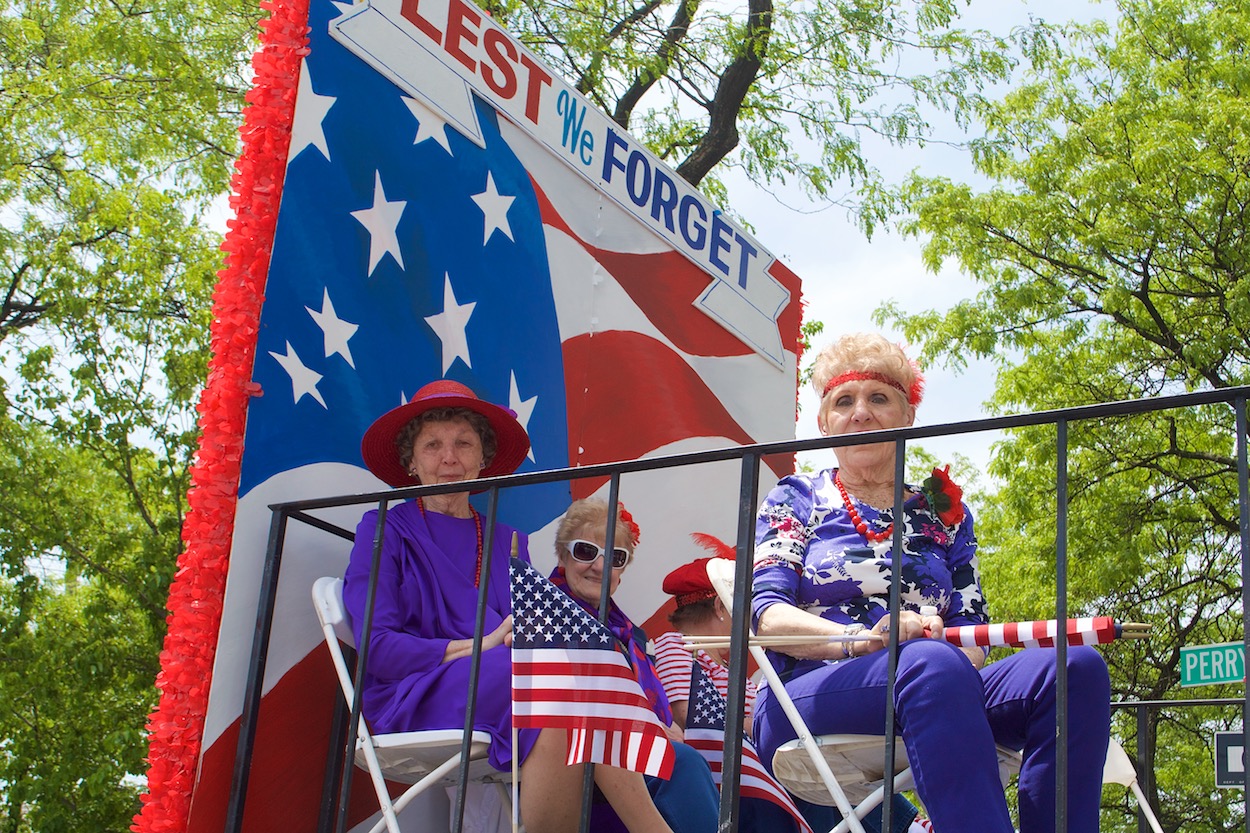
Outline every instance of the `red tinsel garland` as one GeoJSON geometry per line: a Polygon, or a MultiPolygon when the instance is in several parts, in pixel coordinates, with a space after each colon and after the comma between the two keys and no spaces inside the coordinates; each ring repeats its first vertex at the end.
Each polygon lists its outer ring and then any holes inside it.
{"type": "Polygon", "coordinates": [[[184,550],[169,592],[167,627],[156,684],[161,693],[157,708],[149,717],[148,791],[130,829],[140,833],[186,831],[202,737],[228,567],[248,401],[261,391],[251,379],[259,322],[291,132],[301,59],[307,54],[308,0],[260,3],[271,16],[261,22],[260,46],[253,59],[254,87],[246,96],[241,152],[232,181],[232,219],[221,248],[228,254],[215,291],[208,380],[197,408],[202,438],[192,469],[187,514],[183,529],[184,550]]]}

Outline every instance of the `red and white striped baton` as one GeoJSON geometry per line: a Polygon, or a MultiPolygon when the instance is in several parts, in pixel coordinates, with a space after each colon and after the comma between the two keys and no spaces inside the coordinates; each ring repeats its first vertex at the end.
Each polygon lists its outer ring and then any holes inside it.
{"type": "MultiPolygon", "coordinates": [[[[953,626],[943,629],[943,639],[961,647],[1055,647],[1059,620],[1047,620],[1014,622],[969,626],[953,626]]],[[[1118,639],[1148,638],[1150,625],[1138,623],[1119,623],[1109,616],[1073,618],[1067,620],[1066,636],[1068,645],[1091,645],[1108,643],[1118,639]]]]}

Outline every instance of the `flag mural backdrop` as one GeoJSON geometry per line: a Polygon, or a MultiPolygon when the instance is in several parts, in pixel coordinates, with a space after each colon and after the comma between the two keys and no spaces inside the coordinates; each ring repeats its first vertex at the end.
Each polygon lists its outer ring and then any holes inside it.
{"type": "MultiPolygon", "coordinates": [[[[361,463],[359,439],[372,420],[435,378],[453,378],[515,411],[534,442],[521,471],[553,469],[793,437],[799,308],[799,280],[747,232],[664,166],[474,6],[455,0],[357,3],[274,2],[257,57],[226,243],[228,259],[215,299],[214,356],[200,410],[204,436],[194,469],[184,553],[170,595],[170,629],[162,659],[160,707],[152,716],[149,788],[137,830],[220,830],[225,815],[272,503],[383,489],[361,463]]],[[[295,523],[287,533],[245,818],[245,829],[311,829],[318,805],[334,690],[308,594],[316,576],[343,574],[349,547],[343,540],[295,523]]],[[[626,476],[620,494],[643,530],[637,559],[616,598],[639,622],[661,607],[660,577],[696,554],[688,534],[697,530],[733,537],[739,467],[733,463],[626,476]]],[[[531,533],[532,557],[541,571],[553,565],[553,525],[572,499],[606,491],[603,479],[514,489],[501,497],[500,518],[531,533]]],[[[356,507],[318,514],[350,531],[362,511],[356,507]]],[[[765,484],[786,472],[775,460],[760,472],[765,484]]]]}

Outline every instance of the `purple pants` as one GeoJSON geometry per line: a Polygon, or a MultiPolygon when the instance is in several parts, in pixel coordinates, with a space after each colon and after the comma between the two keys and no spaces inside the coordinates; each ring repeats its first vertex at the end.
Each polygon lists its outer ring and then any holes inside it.
{"type": "MultiPolygon", "coordinates": [[[[1018,791],[1021,833],[1051,833],[1055,830],[1056,684],[1056,651],[1029,647],[976,671],[961,650],[940,640],[920,639],[900,644],[895,701],[896,727],[906,747],[919,795],[936,830],[1012,833],[1013,829],[999,776],[995,743],[1024,752],[1018,791]]],[[[1068,833],[1097,833],[1103,767],[1109,738],[1110,684],[1104,659],[1091,647],[1073,647],[1068,649],[1068,833]]],[[[879,651],[864,657],[827,666],[790,681],[786,688],[813,734],[882,734],[885,721],[887,652],[879,651]]],[[[776,700],[761,687],[754,725],[762,760],[770,762],[777,747],[797,736],[776,700]]]]}

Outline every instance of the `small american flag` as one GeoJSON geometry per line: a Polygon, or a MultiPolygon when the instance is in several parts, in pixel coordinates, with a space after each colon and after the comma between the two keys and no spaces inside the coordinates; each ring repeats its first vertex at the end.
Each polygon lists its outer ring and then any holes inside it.
{"type": "Polygon", "coordinates": [[[515,558],[510,564],[513,619],[512,690],[514,724],[520,728],[565,728],[568,732],[568,764],[600,763],[664,778],[671,776],[675,755],[662,726],[649,704],[629,662],[612,633],[531,566],[515,558]]]}
{"type": "MultiPolygon", "coordinates": [[[[696,661],[692,663],[691,690],[685,735],[686,743],[698,750],[709,763],[715,783],[719,786],[722,781],[726,701],[696,661]]],[[[742,749],[740,784],[740,796],[765,799],[783,808],[796,820],[802,833],[813,833],[785,790],[764,768],[753,745],[744,737],[742,749]]]]}

